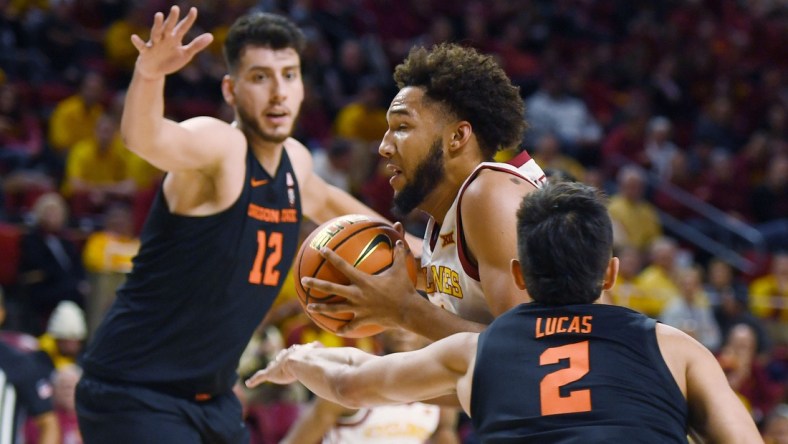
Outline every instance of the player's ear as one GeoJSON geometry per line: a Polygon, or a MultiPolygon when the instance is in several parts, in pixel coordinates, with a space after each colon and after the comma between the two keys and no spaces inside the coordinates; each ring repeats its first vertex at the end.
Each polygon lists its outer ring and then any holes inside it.
{"type": "Polygon", "coordinates": [[[221,88],[223,97],[226,103],[231,106],[235,106],[235,98],[234,85],[235,81],[228,73],[222,78],[221,88]]]}
{"type": "Polygon", "coordinates": [[[451,139],[449,142],[450,150],[456,149],[465,145],[472,136],[472,127],[470,123],[466,121],[459,121],[456,125],[451,133],[451,139]]]}
{"type": "Polygon", "coordinates": [[[522,290],[526,290],[525,281],[522,272],[521,266],[519,260],[513,258],[510,263],[511,265],[511,273],[513,277],[516,287],[522,290]]]}
{"type": "Polygon", "coordinates": [[[615,284],[619,268],[619,259],[616,257],[612,257],[609,262],[604,276],[603,287],[604,290],[610,290],[613,286],[615,284]]]}

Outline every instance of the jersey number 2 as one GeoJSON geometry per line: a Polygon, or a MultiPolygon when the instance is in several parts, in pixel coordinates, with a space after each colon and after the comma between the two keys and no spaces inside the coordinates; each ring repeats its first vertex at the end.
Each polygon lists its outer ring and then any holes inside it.
{"type": "Polygon", "coordinates": [[[282,250],[282,245],[283,237],[281,232],[271,232],[269,236],[265,231],[261,230],[257,232],[257,240],[258,248],[252,268],[249,274],[249,282],[257,285],[262,284],[268,286],[275,286],[279,283],[280,272],[274,268],[281,262],[282,250]],[[267,254],[269,249],[272,250],[267,254]]]}
{"type": "Polygon", "coordinates": [[[561,396],[560,389],[561,387],[578,380],[589,372],[589,347],[588,340],[576,343],[549,348],[540,355],[540,366],[556,364],[562,359],[567,359],[569,363],[568,367],[547,374],[542,380],[540,384],[541,414],[546,415],[586,412],[591,411],[591,402],[590,389],[575,390],[570,392],[568,396],[561,396]]]}

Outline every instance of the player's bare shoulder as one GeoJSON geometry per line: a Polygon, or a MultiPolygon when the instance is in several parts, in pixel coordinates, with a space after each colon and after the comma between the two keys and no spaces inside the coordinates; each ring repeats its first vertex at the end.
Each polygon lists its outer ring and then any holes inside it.
{"type": "Polygon", "coordinates": [[[658,322],[655,327],[658,345],[663,358],[680,389],[685,396],[687,392],[687,367],[693,359],[706,358],[710,353],[705,347],[685,333],[673,327],[658,322]]]}
{"type": "Polygon", "coordinates": [[[465,187],[462,197],[463,214],[469,209],[493,212],[500,211],[500,205],[514,202],[514,208],[518,208],[522,197],[536,189],[533,184],[516,174],[506,171],[494,169],[483,169],[478,172],[476,177],[465,187]]]}
{"type": "Polygon", "coordinates": [[[191,132],[198,139],[198,143],[211,147],[226,155],[231,154],[236,152],[242,154],[246,152],[246,147],[247,141],[242,131],[233,123],[229,123],[220,119],[208,116],[199,116],[182,121],[180,125],[191,132]]]}
{"type": "Polygon", "coordinates": [[[188,130],[190,147],[188,151],[204,159],[192,167],[188,162],[183,162],[187,167],[169,171],[164,184],[164,189],[171,211],[179,214],[203,216],[216,213],[230,206],[240,195],[246,170],[245,158],[247,141],[242,132],[234,126],[216,118],[202,116],[183,121],[179,125],[188,130]]]}

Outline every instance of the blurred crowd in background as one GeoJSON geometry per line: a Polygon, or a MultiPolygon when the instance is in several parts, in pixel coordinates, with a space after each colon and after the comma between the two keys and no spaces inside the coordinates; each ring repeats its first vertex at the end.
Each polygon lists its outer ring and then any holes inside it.
{"type": "MultiPolygon", "coordinates": [[[[622,276],[611,292],[612,302],[634,308],[691,334],[718,356],[732,383],[770,442],[788,442],[788,115],[788,2],[781,0],[474,0],[193,0],[173,3],[199,8],[194,34],[212,32],[216,40],[189,65],[166,80],[166,115],[177,121],[204,114],[232,121],[232,112],[222,101],[219,82],[226,72],[221,49],[229,24],[252,9],[286,14],[302,27],[309,41],[301,60],[306,92],[295,136],[312,150],[318,174],[394,220],[390,207],[392,192],[376,149],[387,127],[385,112],[396,90],[390,75],[412,47],[452,40],[494,55],[521,91],[530,128],[520,146],[504,148],[496,158],[503,161],[525,148],[552,177],[595,184],[609,195],[622,276]]],[[[129,41],[132,33],[147,39],[154,12],[167,10],[172,0],[0,0],[0,278],[8,313],[2,338],[48,353],[54,369],[72,364],[111,302],[139,246],[138,234],[163,174],[124,148],[118,130],[124,95],[138,52],[129,41]]],[[[301,312],[290,282],[250,345],[239,370],[244,377],[285,346],[319,339],[328,345],[353,345],[379,352],[377,339],[350,340],[333,336],[314,326],[301,312]]],[[[255,442],[275,442],[287,429],[308,395],[295,388],[267,388],[245,393],[255,442]]],[[[416,214],[404,222],[417,235],[424,221],[416,214]]],[[[304,224],[305,236],[315,226],[304,224]]]]}

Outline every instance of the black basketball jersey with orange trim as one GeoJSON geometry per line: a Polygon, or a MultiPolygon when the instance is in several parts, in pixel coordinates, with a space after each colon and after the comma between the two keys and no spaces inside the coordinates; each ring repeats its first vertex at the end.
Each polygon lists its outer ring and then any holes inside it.
{"type": "Polygon", "coordinates": [[[686,401],[662,357],[657,343],[654,320],[624,307],[596,304],[549,307],[535,303],[521,305],[501,315],[480,335],[472,384],[471,417],[479,438],[485,443],[553,442],[586,444],[618,442],[637,443],[687,443],[688,408],[686,401]]]}
{"type": "Polygon", "coordinates": [[[235,203],[218,214],[201,217],[184,216],[171,213],[160,188],[141,235],[141,250],[133,262],[133,269],[88,347],[83,360],[86,373],[106,380],[133,383],[157,387],[189,396],[200,393],[214,394],[228,391],[235,381],[238,361],[249,339],[278,294],[296,253],[301,215],[300,194],[291,162],[284,150],[275,176],[269,176],[248,148],[243,190],[235,203]]]}

